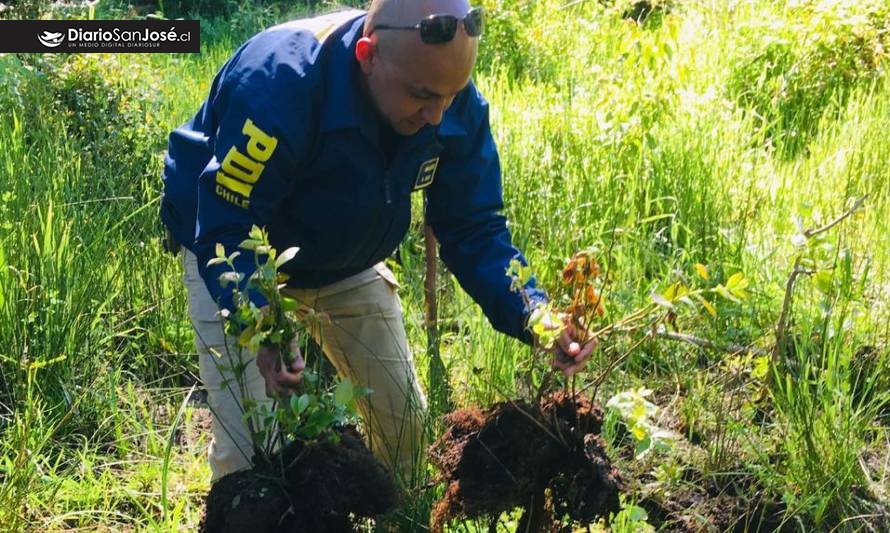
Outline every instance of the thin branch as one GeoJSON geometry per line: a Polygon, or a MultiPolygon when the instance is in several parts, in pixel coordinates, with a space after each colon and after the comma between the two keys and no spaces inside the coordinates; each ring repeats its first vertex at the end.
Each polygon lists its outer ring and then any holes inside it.
{"type": "MultiPolygon", "coordinates": [[[[798,255],[795,261],[794,266],[786,284],[786,288],[781,312],[777,322],[775,332],[776,340],[772,355],[774,364],[785,349],[788,323],[793,301],[793,295],[795,282],[800,275],[814,275],[814,270],[801,268],[802,255],[798,255]]],[[[851,208],[828,224],[818,228],[805,230],[802,234],[805,238],[809,239],[831,229],[860,209],[869,195],[867,194],[857,200],[851,208]]]]}
{"type": "Polygon", "coordinates": [[[775,334],[776,339],[773,351],[773,362],[776,362],[782,350],[784,349],[788,318],[791,310],[793,298],[794,287],[797,277],[807,272],[806,270],[800,268],[801,256],[797,256],[792,272],[786,283],[786,288],[780,315],[776,325],[775,334]]]}
{"type": "Polygon", "coordinates": [[[427,223],[424,227],[425,264],[424,296],[425,306],[424,324],[427,335],[427,348],[429,376],[428,375],[431,404],[434,412],[448,412],[452,409],[451,393],[446,370],[440,351],[440,334],[438,324],[438,309],[437,294],[438,264],[437,241],[431,227],[427,223]]]}
{"type": "Polygon", "coordinates": [[[482,447],[498,464],[510,478],[514,484],[519,484],[519,482],[516,478],[511,472],[507,466],[502,463],[494,452],[484,443],[482,439],[477,436],[476,440],[482,447]]]}
{"type": "MultiPolygon", "coordinates": [[[[565,444],[532,414],[521,408],[517,401],[511,398],[498,386],[494,380],[491,380],[486,383],[493,388],[501,397],[505,398],[505,401],[510,404],[519,412],[542,430],[546,434],[558,443],[565,444]]],[[[541,412],[539,403],[533,406],[539,412],[541,412]]]]}
{"type": "Polygon", "coordinates": [[[560,10],[567,9],[583,3],[587,0],[573,0],[559,7],[560,10]]]}
{"type": "Polygon", "coordinates": [[[750,345],[730,344],[722,344],[706,339],[687,334],[674,332],[662,331],[655,335],[661,338],[688,343],[702,348],[729,353],[752,353],[756,355],[769,355],[770,352],[750,345]]]}
{"type": "Polygon", "coordinates": [[[819,228],[806,230],[803,234],[808,239],[825,232],[829,230],[860,209],[869,195],[867,194],[857,200],[851,208],[837,218],[826,225],[819,228]]]}
{"type": "Polygon", "coordinates": [[[591,388],[595,388],[590,398],[595,399],[598,392],[599,388],[615,367],[628,358],[632,352],[646,340],[646,337],[643,337],[629,348],[628,350],[619,356],[610,360],[606,368],[593,380],[578,390],[576,394],[581,394],[591,388]]]}

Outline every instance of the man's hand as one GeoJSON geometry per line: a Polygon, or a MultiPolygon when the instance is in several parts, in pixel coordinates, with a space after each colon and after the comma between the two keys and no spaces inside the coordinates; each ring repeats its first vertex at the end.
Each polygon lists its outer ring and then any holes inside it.
{"type": "Polygon", "coordinates": [[[582,369],[589,359],[592,352],[597,345],[597,341],[586,332],[575,327],[567,317],[563,317],[566,327],[552,348],[553,356],[551,366],[562,371],[566,377],[571,377],[582,369]],[[582,339],[589,338],[582,346],[576,339],[582,339]]]}
{"type": "Polygon", "coordinates": [[[291,349],[294,359],[289,368],[282,365],[280,350],[276,347],[269,347],[261,346],[257,352],[256,361],[260,373],[265,380],[266,394],[271,398],[289,396],[294,392],[294,388],[300,383],[305,365],[295,337],[292,342],[291,349]]]}

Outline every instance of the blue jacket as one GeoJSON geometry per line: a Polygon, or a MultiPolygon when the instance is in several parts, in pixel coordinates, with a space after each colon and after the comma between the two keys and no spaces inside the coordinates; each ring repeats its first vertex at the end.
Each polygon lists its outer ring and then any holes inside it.
{"type": "MultiPolygon", "coordinates": [[[[314,33],[303,20],[284,24],[259,33],[239,48],[215,77],[208,97],[194,117],[171,133],[165,163],[161,218],[179,242],[196,254],[202,276],[211,294],[221,307],[232,309],[231,287],[223,289],[217,278],[228,266],[206,267],[219,242],[231,254],[254,224],[268,229],[272,246],[279,250],[298,245],[301,251],[281,269],[291,276],[288,285],[295,288],[316,288],[356,274],[391,255],[405,236],[411,217],[411,193],[426,190],[427,218],[440,244],[440,256],[497,330],[529,342],[524,326],[528,311],[520,295],[510,291],[505,271],[510,259],[523,257],[512,244],[504,216],[499,159],[489,126],[488,105],[472,83],[459,93],[438,127],[429,126],[402,140],[388,163],[379,144],[380,120],[358,87],[354,45],[362,35],[364,13],[350,12],[314,33]]],[[[236,261],[236,269],[249,275],[255,270],[253,255],[244,251],[236,261]]],[[[544,294],[531,283],[525,291],[533,301],[544,300],[544,294]]],[[[266,303],[257,294],[251,297],[258,306],[266,303]]]]}

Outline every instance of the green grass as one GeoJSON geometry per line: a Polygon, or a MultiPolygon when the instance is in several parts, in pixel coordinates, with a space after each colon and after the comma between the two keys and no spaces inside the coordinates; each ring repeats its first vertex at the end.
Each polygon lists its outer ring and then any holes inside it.
{"type": "MultiPolygon", "coordinates": [[[[491,103],[493,126],[503,165],[506,208],[516,243],[525,251],[543,284],[555,295],[563,262],[575,251],[596,244],[611,275],[606,319],[615,319],[649,302],[649,293],[682,278],[694,279],[696,262],[706,266],[714,283],[742,270],[751,281],[750,298],[739,304],[717,300],[718,318],[690,312],[680,318],[681,330],[715,341],[771,348],[789,274],[799,254],[812,259],[818,275],[798,278],[790,324],[794,348],[763,373],[759,361],[663,340],[644,342],[611,375],[599,392],[602,403],[614,392],[642,385],[657,391],[658,403],[678,418],[695,451],[623,466],[645,474],[663,463],[691,471],[686,482],[659,471],[665,490],[688,483],[748,483],[786,505],[786,522],[801,531],[883,529],[889,504],[887,411],[890,278],[890,204],[890,88],[885,79],[890,11],[880,2],[750,2],[729,4],[701,1],[675,2],[673,10],[638,26],[619,17],[628,3],[485,0],[492,15],[475,80],[491,103]],[[806,229],[823,225],[868,193],[863,209],[805,249],[794,247],[795,216],[806,229]]],[[[246,36],[289,15],[278,8],[246,6],[226,20],[205,21],[201,56],[141,55],[0,58],[0,282],[0,530],[193,530],[198,526],[209,473],[203,456],[208,436],[178,439],[196,427],[190,405],[173,427],[196,368],[179,262],[160,251],[157,207],[165,134],[196,111],[220,65],[246,36]]],[[[446,275],[442,283],[443,354],[457,403],[483,405],[515,394],[531,369],[529,349],[494,332],[468,297],[446,275]]],[[[425,381],[421,232],[417,223],[401,249],[400,277],[409,338],[425,381]]],[[[423,523],[436,491],[425,491],[405,507],[406,532],[423,523]]],[[[624,353],[634,340],[617,336],[603,340],[603,353],[624,353]]],[[[482,523],[454,524],[453,531],[484,531],[482,523]]]]}

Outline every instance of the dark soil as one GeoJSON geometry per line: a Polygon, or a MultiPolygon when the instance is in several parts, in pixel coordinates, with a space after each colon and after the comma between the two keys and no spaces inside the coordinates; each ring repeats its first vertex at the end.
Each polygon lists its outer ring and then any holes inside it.
{"type": "Polygon", "coordinates": [[[268,464],[259,464],[252,469],[231,474],[214,483],[208,496],[202,531],[208,533],[262,533],[266,532],[295,533],[338,533],[355,531],[355,520],[383,514],[395,507],[397,500],[395,485],[383,466],[374,458],[354,428],[341,428],[338,443],[324,442],[307,446],[301,442],[293,442],[268,464]],[[282,476],[282,465],[287,465],[282,476]]]}
{"type": "Polygon", "coordinates": [[[760,533],[795,530],[792,523],[784,521],[785,506],[777,501],[765,500],[755,495],[732,495],[728,493],[711,494],[700,487],[689,486],[682,490],[672,491],[669,499],[662,501],[647,498],[639,503],[646,510],[649,516],[648,522],[662,532],[677,533],[690,533],[704,531],[713,531],[743,533],[760,533]]]}
{"type": "Polygon", "coordinates": [[[455,411],[445,418],[447,428],[442,437],[431,447],[431,460],[440,469],[442,480],[447,484],[445,494],[435,507],[431,521],[433,531],[440,531],[448,520],[461,517],[487,517],[494,520],[503,512],[519,507],[524,509],[519,531],[546,531],[556,519],[566,517],[586,524],[619,509],[619,494],[622,484],[619,474],[605,454],[605,444],[599,436],[603,418],[603,409],[584,398],[558,392],[543,399],[538,407],[525,402],[504,402],[485,410],[472,408],[455,411]]]}

